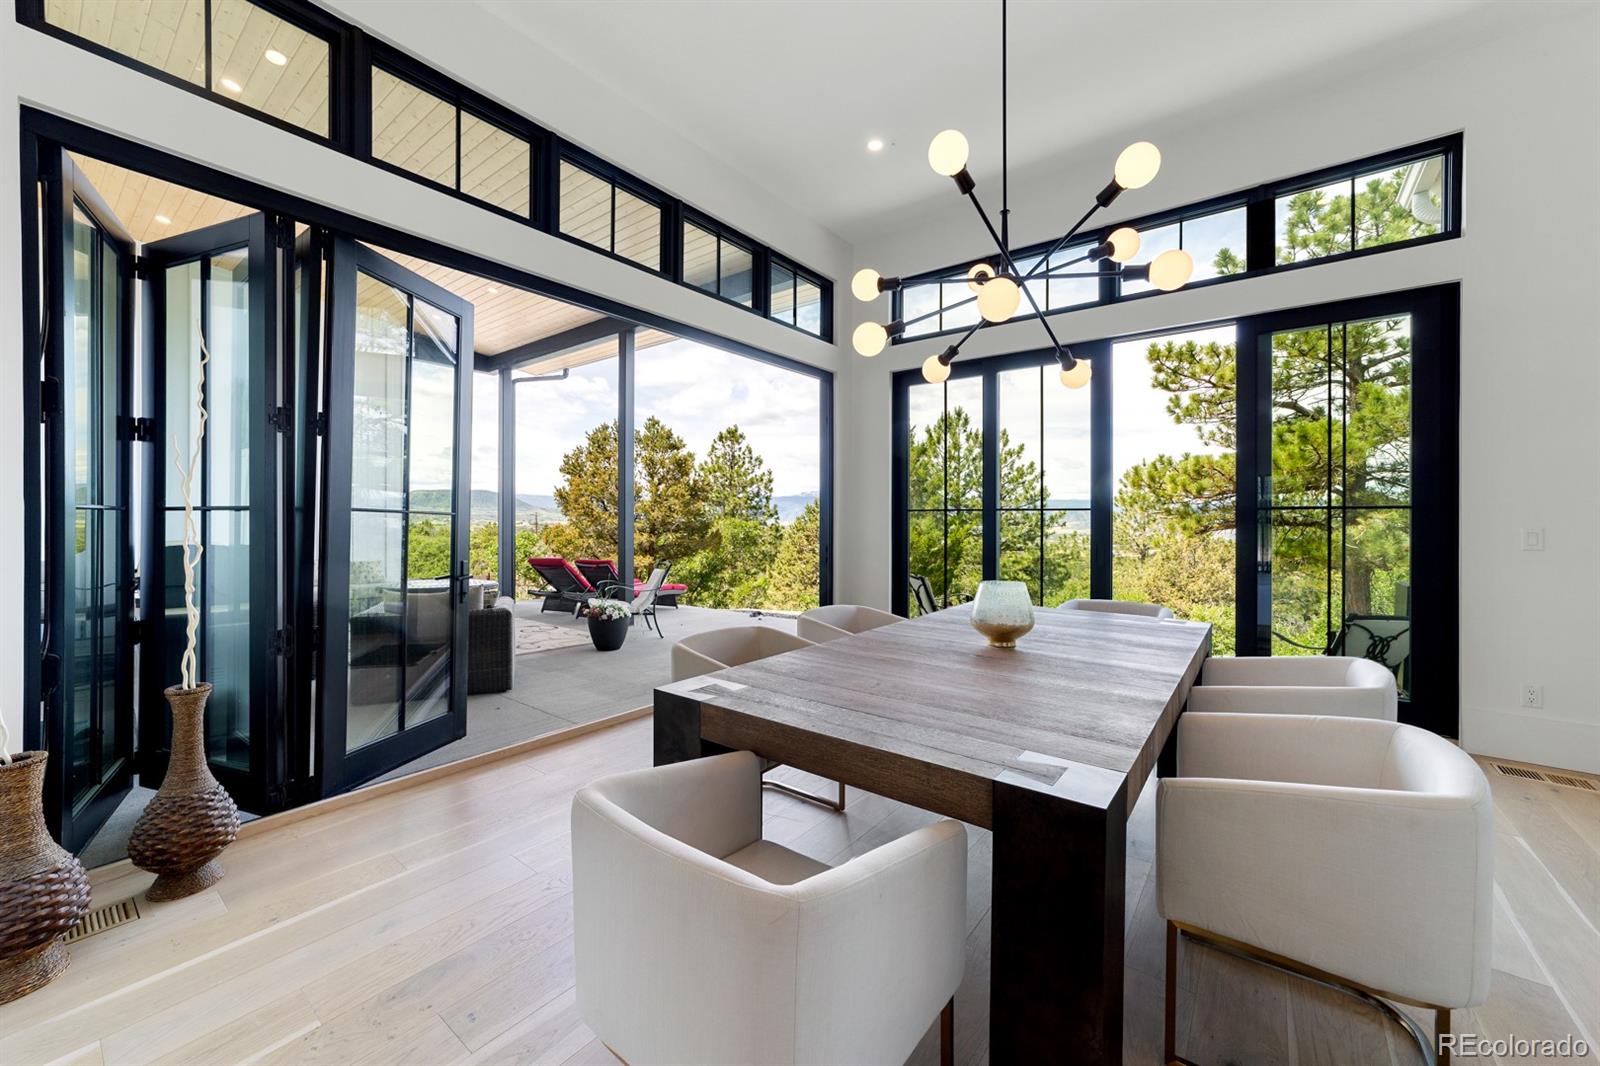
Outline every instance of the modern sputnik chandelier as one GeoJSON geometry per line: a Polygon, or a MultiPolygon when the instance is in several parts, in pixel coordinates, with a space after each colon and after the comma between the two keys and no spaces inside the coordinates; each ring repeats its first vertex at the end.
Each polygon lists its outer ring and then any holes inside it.
{"type": "MultiPolygon", "coordinates": [[[[1147,264],[1129,264],[1140,248],[1140,235],[1130,227],[1119,227],[1079,257],[1059,262],[1053,260],[1098,210],[1108,207],[1123,191],[1141,188],[1156,177],[1162,157],[1154,144],[1142,140],[1126,147],[1116,160],[1111,181],[1098,193],[1086,213],[1025,273],[1020,272],[1012,255],[1009,232],[1007,134],[1007,33],[1006,0],[1002,0],[1002,206],[998,230],[975,195],[975,182],[968,171],[969,146],[964,134],[952,129],[939,132],[928,145],[928,163],[935,173],[952,179],[960,193],[970,201],[997,247],[996,262],[978,262],[967,271],[967,286],[975,295],[907,320],[862,323],[852,334],[856,352],[868,358],[880,353],[892,337],[933,316],[975,303],[981,319],[944,350],[922,363],[923,377],[932,384],[945,381],[963,344],[984,326],[1010,321],[1024,297],[1049,338],[1059,365],[1059,379],[1067,388],[1081,388],[1092,378],[1088,360],[1079,360],[1058,339],[1026,282],[1043,279],[1095,278],[1114,276],[1133,281],[1147,281],[1158,290],[1173,291],[1185,285],[1194,271],[1191,255],[1179,249],[1163,251],[1147,264]],[[1089,269],[1066,270],[1083,264],[1089,269]]],[[[909,280],[883,276],[867,267],[854,274],[850,288],[857,299],[869,303],[881,294],[914,286],[948,284],[949,278],[909,280]]]]}

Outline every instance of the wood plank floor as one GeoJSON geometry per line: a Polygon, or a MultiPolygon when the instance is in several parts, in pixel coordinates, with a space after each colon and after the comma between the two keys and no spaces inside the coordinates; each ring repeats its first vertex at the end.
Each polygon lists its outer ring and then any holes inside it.
{"type": "MultiPolygon", "coordinates": [[[[645,719],[250,836],[228,849],[224,881],[187,901],[141,905],[141,919],[73,945],[73,966],[56,984],[0,1009],[0,1063],[101,1063],[615,1063],[578,1016],[573,989],[568,812],[572,792],[597,776],[650,762],[650,722],[645,719]]],[[[1457,1015],[1457,1030],[1492,1037],[1578,1035],[1594,1047],[1600,1024],[1600,795],[1491,774],[1497,805],[1496,969],[1490,1002],[1457,1015]]],[[[1420,1061],[1402,1033],[1349,999],[1197,946],[1186,946],[1181,967],[1181,1051],[1201,1064],[1407,1066],[1420,1061]]],[[[1126,1061],[1159,1062],[1164,940],[1154,905],[1154,788],[1136,806],[1129,837],[1126,1061]]],[[[853,790],[844,816],[769,791],[765,799],[767,837],[831,863],[865,851],[930,820],[927,813],[853,790]]],[[[968,970],[957,1000],[957,1062],[987,1064],[989,835],[970,833],[968,970]]],[[[96,879],[97,904],[141,893],[150,877],[134,872],[96,879]]],[[[911,1059],[920,1066],[938,1061],[932,1029],[911,1059]]],[[[821,783],[793,771],[779,771],[814,788],[821,783]]]]}

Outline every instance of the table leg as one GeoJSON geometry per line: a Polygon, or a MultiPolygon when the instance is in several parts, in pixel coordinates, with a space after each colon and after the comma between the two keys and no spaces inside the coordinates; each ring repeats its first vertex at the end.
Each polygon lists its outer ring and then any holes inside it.
{"type": "Polygon", "coordinates": [[[727,752],[728,748],[702,739],[700,734],[701,718],[701,704],[697,699],[658,690],[654,694],[653,735],[654,765],[659,766],[727,752]]]}
{"type": "Polygon", "coordinates": [[[998,1063],[1042,1063],[1121,1064],[1122,1058],[1126,801],[1125,789],[1119,789],[1107,804],[1079,802],[1050,791],[996,780],[994,787],[991,946],[990,1062],[998,1063]]]}

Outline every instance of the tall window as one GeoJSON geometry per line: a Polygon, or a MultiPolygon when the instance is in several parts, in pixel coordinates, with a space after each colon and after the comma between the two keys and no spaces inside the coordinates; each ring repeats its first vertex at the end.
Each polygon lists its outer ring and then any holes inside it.
{"type": "Polygon", "coordinates": [[[938,385],[916,384],[908,389],[908,576],[911,583],[925,588],[940,607],[970,600],[983,576],[983,379],[963,376],[938,385]]]}
{"type": "Polygon", "coordinates": [[[1235,329],[1229,326],[1114,344],[1112,401],[1113,539],[1111,592],[1114,597],[1163,604],[1182,617],[1213,623],[1213,653],[1232,654],[1235,644],[1236,446],[1235,329]]]}
{"type": "Polygon", "coordinates": [[[469,564],[473,576],[494,581],[498,573],[498,523],[500,452],[499,374],[472,373],[473,398],[469,552],[469,564]]]}
{"type": "Polygon", "coordinates": [[[999,492],[1000,578],[1027,582],[1034,602],[1052,607],[1068,599],[1090,595],[1090,410],[1087,393],[1062,389],[1053,365],[999,371],[996,377],[999,403],[999,492]]]}

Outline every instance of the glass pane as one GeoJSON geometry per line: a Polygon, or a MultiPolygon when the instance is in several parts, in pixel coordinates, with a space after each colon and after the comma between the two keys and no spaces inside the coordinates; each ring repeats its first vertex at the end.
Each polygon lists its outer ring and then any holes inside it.
{"type": "Polygon", "coordinates": [[[1412,373],[1410,317],[1347,323],[1341,328],[1345,362],[1340,377],[1342,386],[1350,390],[1341,449],[1344,460],[1342,494],[1349,504],[1365,506],[1411,503],[1411,395],[1412,373]]]}
{"type": "Polygon", "coordinates": [[[1088,388],[1068,389],[1060,383],[1056,367],[1053,363],[1044,368],[1042,399],[1043,429],[1043,494],[1045,506],[1053,508],[1087,509],[1090,505],[1091,481],[1090,461],[1091,439],[1091,406],[1088,388]]]}
{"type": "Polygon", "coordinates": [[[1000,441],[1000,472],[999,503],[1002,508],[1032,507],[1036,509],[1042,506],[1042,436],[1041,399],[1042,367],[1031,367],[998,373],[1000,441]]]}
{"type": "MultiPolygon", "coordinates": [[[[1180,226],[1177,222],[1140,231],[1140,247],[1131,262],[1139,264],[1149,264],[1164,251],[1180,248],[1180,226]]],[[[1128,294],[1150,291],[1154,288],[1148,281],[1138,280],[1123,280],[1121,284],[1121,293],[1128,294]]]]}
{"type": "Polygon", "coordinates": [[[717,240],[714,235],[687,221],[684,225],[683,277],[684,283],[715,293],[717,289],[717,240]]]}
{"type": "Polygon", "coordinates": [[[901,291],[901,317],[907,324],[904,334],[907,338],[940,332],[941,327],[939,314],[941,286],[937,284],[906,284],[901,291]],[[922,321],[912,321],[925,315],[931,315],[922,321]]]}
{"type": "MultiPolygon", "coordinates": [[[[474,373],[472,377],[473,389],[473,430],[472,434],[469,569],[473,577],[493,581],[499,581],[499,536],[500,410],[500,382],[498,373],[474,373]]],[[[514,531],[506,530],[506,536],[512,536],[514,531]]]]}
{"type": "Polygon", "coordinates": [[[72,629],[69,644],[73,684],[68,696],[68,744],[74,799],[81,798],[98,783],[94,772],[96,707],[100,688],[98,675],[102,672],[100,634],[102,622],[111,620],[103,613],[104,583],[113,578],[104,572],[105,544],[104,511],[81,508],[75,512],[75,552],[71,559],[73,598],[69,605],[72,629]]]}
{"type": "Polygon", "coordinates": [[[1090,513],[1087,509],[1067,511],[1046,511],[1043,516],[1045,545],[1043,605],[1053,607],[1073,598],[1088,598],[1090,593],[1090,513]]]}
{"type": "Polygon", "coordinates": [[[752,306],[753,270],[753,259],[750,250],[725,239],[721,241],[720,280],[720,295],[746,306],[752,306]]]}
{"type": "Polygon", "coordinates": [[[803,330],[814,335],[820,336],[822,332],[822,291],[820,285],[800,274],[797,279],[796,294],[796,324],[803,330]]]}
{"type": "MultiPolygon", "coordinates": [[[[1097,302],[1100,297],[1100,281],[1097,277],[1051,279],[1048,284],[1048,309],[1055,309],[1097,302]]],[[[1097,269],[1097,263],[1081,260],[1090,248],[1086,244],[1063,249],[1052,258],[1049,270],[1054,271],[1081,273],[1097,269]]]]}
{"type": "Polygon", "coordinates": [[[1444,157],[1439,155],[1397,167],[1359,176],[1355,180],[1355,218],[1358,246],[1363,248],[1383,245],[1439,233],[1442,227],[1444,206],[1444,157]]]}
{"type": "Polygon", "coordinates": [[[940,285],[943,313],[941,317],[941,328],[947,330],[969,327],[979,322],[981,317],[976,304],[976,294],[972,291],[964,277],[959,280],[945,282],[940,285]]]}
{"type": "Polygon", "coordinates": [[[1000,579],[1022,581],[1027,584],[1032,602],[1041,603],[1042,512],[1037,510],[1000,512],[1000,579]]]}
{"type": "Polygon", "coordinates": [[[977,588],[982,579],[982,556],[983,552],[982,515],[977,511],[954,511],[946,513],[947,533],[946,547],[947,573],[946,605],[969,602],[976,594],[977,588]]]}
{"type": "MultiPolygon", "coordinates": [[[[937,606],[943,606],[945,585],[945,524],[943,512],[913,512],[909,515],[908,532],[908,576],[913,587],[917,586],[920,578],[925,580],[937,606]]],[[[914,592],[907,597],[912,617],[918,615],[917,598],[914,592]]]]}
{"type": "Polygon", "coordinates": [[[1410,667],[1411,630],[1410,509],[1363,509],[1345,511],[1342,530],[1343,556],[1343,642],[1337,650],[1340,654],[1360,656],[1381,661],[1394,672],[1403,698],[1409,697],[1411,688],[1410,667]]]}
{"type": "Polygon", "coordinates": [[[791,324],[795,323],[795,276],[792,271],[774,262],[770,267],[769,288],[769,316],[791,324]]]}
{"type": "MultiPolygon", "coordinates": [[[[409,484],[411,510],[452,513],[455,464],[456,368],[459,324],[455,316],[419,299],[414,299],[414,332],[410,411],[411,433],[409,484]]],[[[451,568],[447,565],[439,574],[448,574],[451,568]]]]}
{"type": "Polygon", "coordinates": [[[429,180],[454,188],[456,184],[456,109],[454,105],[376,67],[372,67],[372,157],[429,180]]]}
{"type": "MultiPolygon", "coordinates": [[[[1046,270],[1041,268],[1032,279],[1022,284],[1023,292],[1013,318],[1030,316],[1033,312],[1033,305],[1029,300],[1030,295],[1041,310],[1048,307],[1047,280],[1042,277],[1046,270]]],[[[1042,255],[1016,259],[1016,266],[1019,278],[1027,277],[1042,260],[1042,255]]]]}
{"type": "Polygon", "coordinates": [[[612,188],[610,183],[562,159],[560,163],[559,224],[561,233],[609,251],[612,245],[611,213],[612,188]]]}
{"type": "MultiPolygon", "coordinates": [[[[188,464],[195,443],[200,353],[201,266],[197,261],[167,268],[165,283],[165,398],[164,413],[168,439],[157,443],[157,449],[165,468],[165,504],[170,507],[183,507],[183,492],[174,459],[188,464]],[[170,441],[176,439],[178,452],[173,454],[170,441]]],[[[195,504],[200,506],[202,487],[197,480],[193,487],[195,504]]]]}
{"type": "Polygon", "coordinates": [[[618,187],[616,191],[615,213],[616,217],[615,250],[617,254],[654,270],[661,270],[661,208],[618,187]]]}
{"type": "Polygon", "coordinates": [[[1338,558],[1338,547],[1330,543],[1333,539],[1329,510],[1320,508],[1269,511],[1271,567],[1271,599],[1270,603],[1271,653],[1275,655],[1323,655],[1333,635],[1333,622],[1339,612],[1332,588],[1337,586],[1329,562],[1338,558]]]}
{"type": "Polygon", "coordinates": [[[46,0],[44,7],[45,21],[101,46],[200,86],[205,83],[205,0],[147,0],[143,3],[121,3],[108,0],[46,0]]]}
{"type": "Polygon", "coordinates": [[[120,402],[121,369],[119,364],[121,319],[117,248],[102,235],[99,245],[100,267],[96,297],[97,337],[98,344],[91,387],[95,390],[96,401],[91,432],[94,440],[94,455],[86,480],[90,487],[89,500],[113,507],[119,503],[117,455],[118,417],[122,410],[120,402]]]}
{"type": "Polygon", "coordinates": [[[524,217],[529,217],[531,149],[528,142],[466,111],[461,111],[461,192],[524,217]]]}
{"type": "Polygon", "coordinates": [[[98,303],[95,298],[96,279],[94,259],[99,239],[99,229],[75,203],[73,212],[72,231],[73,306],[70,355],[74,386],[72,401],[74,405],[73,438],[68,444],[72,451],[72,475],[76,486],[74,504],[99,502],[93,493],[94,472],[99,465],[99,439],[95,431],[94,414],[98,399],[95,383],[99,362],[96,358],[98,303]]]}
{"type": "Polygon", "coordinates": [[[908,428],[909,480],[908,502],[911,510],[944,508],[945,425],[944,412],[944,385],[922,383],[912,385],[908,390],[909,424],[908,428]]]}
{"type": "Polygon", "coordinates": [[[1331,184],[1279,197],[1275,205],[1276,261],[1281,264],[1310,260],[1351,250],[1351,181],[1343,180],[1331,184]]]}
{"type": "Polygon", "coordinates": [[[255,402],[250,390],[252,372],[249,345],[249,276],[247,251],[242,248],[211,256],[208,304],[210,362],[206,369],[206,455],[209,478],[207,506],[248,506],[250,435],[255,402]]]}
{"type": "Polygon", "coordinates": [[[1192,281],[1240,273],[1246,269],[1246,209],[1242,206],[1220,212],[1182,221],[1182,247],[1191,254],[1194,265],[1192,281]]]}
{"type": "Polygon", "coordinates": [[[357,277],[354,367],[354,423],[352,449],[351,506],[398,509],[403,505],[404,471],[407,430],[406,394],[407,330],[407,294],[359,271],[357,277]]]}
{"type": "Polygon", "coordinates": [[[1212,623],[1214,649],[1219,654],[1231,653],[1234,643],[1236,513],[1235,412],[1235,330],[1229,326],[1114,344],[1115,384],[1113,391],[1113,485],[1112,596],[1169,606],[1180,617],[1212,623]]]}
{"type": "Polygon", "coordinates": [[[406,674],[406,729],[449,711],[449,657],[455,599],[448,561],[454,521],[448,516],[414,516],[408,520],[408,575],[405,594],[406,674]],[[420,542],[440,547],[443,558],[443,568],[415,552],[420,542]]]}
{"type": "Polygon", "coordinates": [[[212,8],[212,89],[251,107],[323,137],[329,134],[329,42],[245,0],[214,0],[212,8]]]}
{"type": "Polygon", "coordinates": [[[983,477],[982,464],[982,431],[983,381],[978,376],[951,380],[946,383],[946,405],[947,417],[946,466],[947,482],[946,505],[953,509],[981,509],[983,477]]]}
{"type": "Polygon", "coordinates": [[[1272,502],[1274,506],[1328,506],[1331,496],[1335,450],[1340,443],[1335,421],[1343,401],[1342,384],[1334,370],[1330,350],[1330,327],[1318,326],[1309,329],[1275,334],[1272,338],[1272,442],[1272,502]]]}
{"type": "Polygon", "coordinates": [[[346,751],[351,751],[381,738],[393,735],[399,730],[400,667],[402,660],[404,613],[402,585],[402,515],[359,511],[350,515],[349,618],[349,670],[346,751]]]}
{"type": "Polygon", "coordinates": [[[251,626],[249,512],[241,510],[211,511],[205,516],[207,541],[202,559],[204,574],[204,598],[201,608],[204,625],[204,677],[213,683],[213,693],[207,704],[205,719],[208,756],[212,762],[249,769],[251,626]]]}

